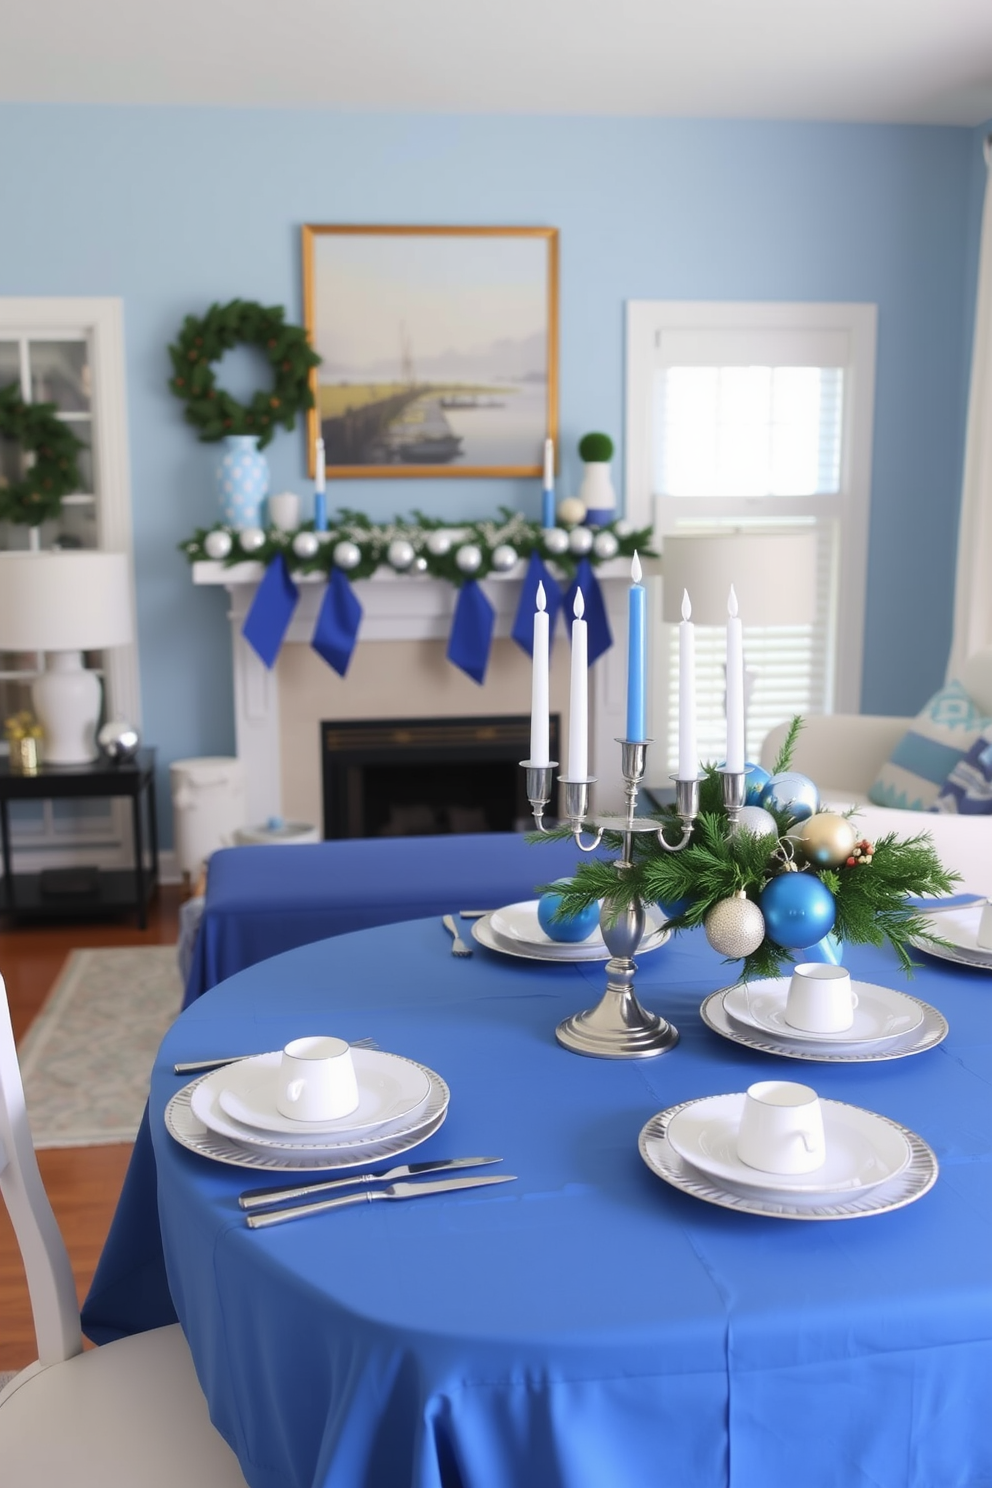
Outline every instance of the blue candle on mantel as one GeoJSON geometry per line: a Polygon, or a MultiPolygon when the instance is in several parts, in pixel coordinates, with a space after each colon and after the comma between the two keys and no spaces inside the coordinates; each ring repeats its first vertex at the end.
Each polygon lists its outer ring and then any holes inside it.
{"type": "Polygon", "coordinates": [[[325,489],[326,473],[325,448],[323,438],[319,436],[316,441],[316,458],[314,507],[315,529],[319,532],[327,532],[327,513],[325,489]]]}
{"type": "Polygon", "coordinates": [[[542,528],[547,529],[554,528],[556,519],[555,504],[554,459],[554,442],[548,437],[545,441],[542,501],[542,528]]]}
{"type": "Polygon", "coordinates": [[[631,564],[632,581],[628,598],[628,667],[626,740],[633,742],[644,742],[646,735],[645,714],[646,666],[646,590],[640,582],[642,571],[636,551],[631,564]]]}

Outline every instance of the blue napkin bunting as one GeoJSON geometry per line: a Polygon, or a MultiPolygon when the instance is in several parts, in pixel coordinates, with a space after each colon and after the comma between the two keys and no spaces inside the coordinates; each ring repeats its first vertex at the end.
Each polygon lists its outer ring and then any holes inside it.
{"type": "Polygon", "coordinates": [[[311,639],[311,646],[339,676],[345,677],[356,643],[363,614],[362,606],[344,572],[335,566],[331,571],[311,639]]]}
{"type": "Polygon", "coordinates": [[[269,564],[257,590],[243,625],[242,634],[268,669],[273,668],[299,599],[298,589],[290,575],[284,556],[280,552],[269,564]]]}
{"type": "Polygon", "coordinates": [[[570,633],[576,590],[581,588],[585,607],[584,617],[587,623],[588,662],[590,666],[613,645],[613,641],[602,593],[593,568],[588,558],[583,557],[579,564],[575,580],[564,598],[564,614],[566,629],[570,633]]]}
{"type": "Polygon", "coordinates": [[[480,685],[483,683],[488,663],[495,621],[495,613],[492,605],[475,580],[470,580],[460,589],[447,648],[447,659],[462,670],[480,685]]]}
{"type": "Polygon", "coordinates": [[[563,601],[560,586],[536,551],[531,554],[526,574],[523,579],[520,597],[511,633],[513,639],[531,658],[533,653],[533,619],[536,608],[536,597],[539,584],[544,583],[546,599],[546,607],[549,618],[549,649],[553,644],[557,617],[563,601]]]}

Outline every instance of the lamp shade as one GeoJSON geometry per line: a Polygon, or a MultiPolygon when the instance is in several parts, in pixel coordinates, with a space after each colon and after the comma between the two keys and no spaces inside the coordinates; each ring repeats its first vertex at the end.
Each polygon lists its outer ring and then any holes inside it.
{"type": "Polygon", "coordinates": [[[133,636],[128,561],[125,554],[77,550],[0,552],[0,649],[11,651],[80,651],[129,644],[133,636]]]}
{"type": "Polygon", "coordinates": [[[726,531],[694,534],[678,533],[665,535],[662,546],[663,620],[672,623],[680,622],[683,591],[689,592],[693,621],[706,626],[725,623],[729,590],[734,586],[743,623],[749,626],[781,626],[813,623],[816,607],[816,536],[810,532],[768,533],[726,531]]]}

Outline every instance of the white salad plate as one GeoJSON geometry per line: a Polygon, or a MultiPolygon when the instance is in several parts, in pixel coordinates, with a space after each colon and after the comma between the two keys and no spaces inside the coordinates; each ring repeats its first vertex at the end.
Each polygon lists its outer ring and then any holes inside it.
{"type": "Polygon", "coordinates": [[[713,1032],[734,1042],[762,1053],[815,1062],[867,1062],[892,1060],[918,1054],[941,1043],[949,1031],[947,1021],[938,1010],[922,1001],[923,1019],[917,1028],[908,1034],[869,1044],[836,1044],[804,1040],[797,1032],[795,1037],[781,1037],[738,1022],[727,1013],[724,1003],[727,989],[721,989],[709,995],[700,1006],[700,1017],[713,1032]]]}
{"type": "Polygon", "coordinates": [[[737,1154],[737,1139],[745,1098],[744,1092],[707,1097],[687,1104],[668,1122],[667,1139],[679,1156],[710,1177],[729,1183],[735,1188],[756,1189],[771,1195],[861,1193],[897,1176],[909,1163],[912,1153],[902,1129],[883,1117],[845,1103],[820,1098],[827,1158],[818,1170],[792,1175],[766,1172],[747,1165],[737,1154]]]}
{"type": "MultiPolygon", "coordinates": [[[[493,911],[476,921],[472,930],[473,937],[481,944],[490,949],[525,958],[570,963],[608,960],[610,956],[598,925],[585,941],[565,943],[552,940],[541,927],[537,915],[537,899],[518,903],[493,911]]],[[[671,937],[660,910],[652,909],[648,911],[645,934],[638,949],[642,955],[665,943],[671,937]]]]}
{"type": "MultiPolygon", "coordinates": [[[[655,1115],[640,1131],[638,1146],[641,1157],[650,1170],[673,1187],[697,1199],[738,1212],[777,1218],[811,1221],[855,1219],[899,1209],[922,1197],[935,1183],[939,1170],[936,1156],[926,1142],[912,1131],[882,1117],[874,1118],[890,1126],[905,1139],[910,1156],[902,1170],[870,1187],[826,1192],[792,1192],[756,1189],[708,1174],[684,1158],[668,1139],[669,1124],[697,1102],[689,1101],[655,1115]]],[[[839,1102],[825,1102],[825,1106],[840,1106],[839,1102]]]]}
{"type": "Polygon", "coordinates": [[[978,945],[977,933],[984,905],[980,903],[955,910],[946,910],[928,920],[928,927],[933,934],[950,943],[951,948],[915,938],[911,942],[915,948],[937,958],[985,970],[992,971],[992,951],[978,945]]]}
{"type": "Polygon", "coordinates": [[[430,1083],[420,1067],[405,1058],[380,1051],[358,1048],[351,1051],[360,1098],[357,1108],[345,1116],[321,1122],[302,1121],[284,1116],[277,1108],[281,1054],[273,1053],[252,1057],[213,1072],[198,1093],[198,1101],[205,1101],[208,1093],[226,1116],[267,1136],[279,1135],[314,1138],[323,1137],[338,1141],[365,1134],[370,1128],[381,1128],[414,1115],[426,1101],[430,1083]]]}
{"type": "Polygon", "coordinates": [[[231,1166],[268,1171],[303,1171],[312,1172],[355,1168],[390,1159],[414,1148],[438,1130],[445,1120],[450,1096],[446,1083],[435,1072],[419,1065],[428,1079],[431,1091],[416,1123],[408,1130],[378,1136],[375,1140],[323,1149],[294,1145],[283,1147],[264,1141],[256,1143],[257,1134],[246,1128],[237,1140],[209,1129],[193,1112],[192,1101],[197,1089],[208,1076],[203,1076],[180,1089],[168,1103],[165,1113],[166,1129],[179,1144],[197,1154],[231,1166]]]}
{"type": "Polygon", "coordinates": [[[782,1037],[796,1040],[834,1044],[867,1044],[889,1039],[912,1032],[923,1022],[923,1008],[917,1000],[895,990],[871,984],[851,982],[858,999],[851,1028],[836,1032],[813,1032],[794,1027],[786,1021],[786,1007],[791,978],[783,977],[738,984],[726,991],[723,1007],[736,1022],[782,1037]]]}

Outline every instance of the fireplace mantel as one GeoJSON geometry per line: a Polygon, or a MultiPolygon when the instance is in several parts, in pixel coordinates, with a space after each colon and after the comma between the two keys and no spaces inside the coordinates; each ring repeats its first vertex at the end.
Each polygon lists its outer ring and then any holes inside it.
{"type": "MultiPolygon", "coordinates": [[[[242,637],[242,626],[264,569],[260,563],[246,562],[231,566],[205,560],[192,565],[193,584],[226,587],[230,597],[237,752],[247,769],[247,808],[250,822],[282,814],[278,677],[268,670],[242,637]]],[[[604,807],[621,800],[620,752],[615,740],[624,734],[626,686],[626,596],[630,581],[628,560],[614,560],[596,569],[615,643],[590,670],[590,772],[598,778],[597,796],[604,807]]],[[[380,569],[370,578],[353,584],[364,611],[358,646],[384,641],[446,640],[449,634],[457,593],[447,582],[380,569]]],[[[506,574],[492,575],[481,583],[496,612],[495,637],[509,637],[519,600],[524,564],[506,574]]],[[[285,639],[289,642],[309,644],[324,588],[322,575],[297,576],[301,597],[285,639]]]]}

